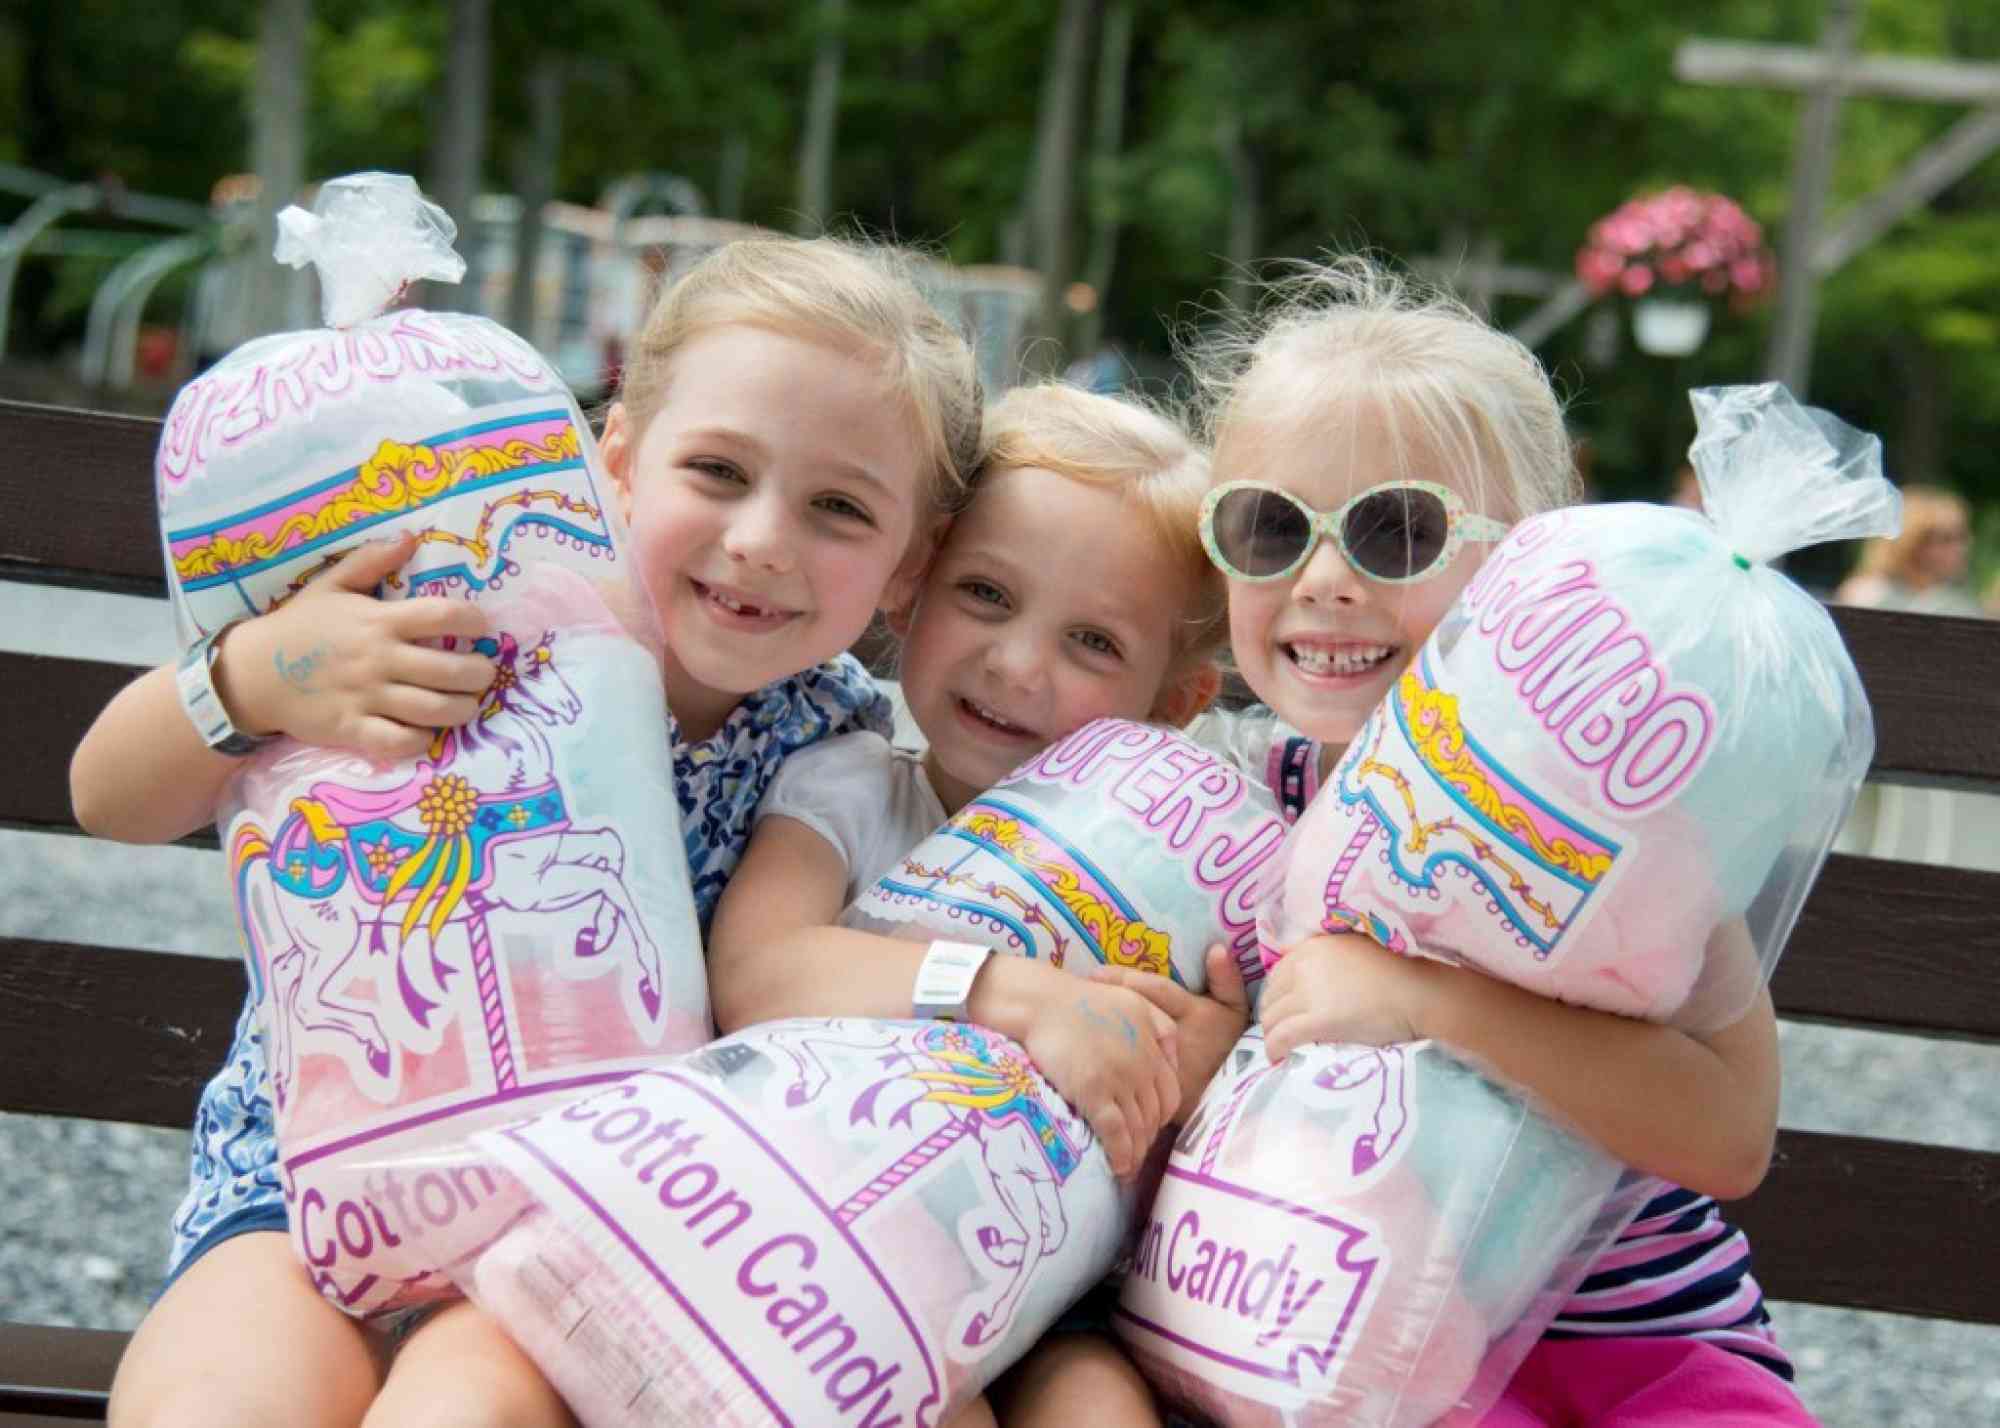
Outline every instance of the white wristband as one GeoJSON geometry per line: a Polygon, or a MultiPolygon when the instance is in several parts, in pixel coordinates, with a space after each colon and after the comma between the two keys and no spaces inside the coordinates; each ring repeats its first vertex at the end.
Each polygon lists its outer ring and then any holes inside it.
{"type": "Polygon", "coordinates": [[[976,944],[940,940],[931,942],[918,971],[913,990],[913,1015],[920,1019],[966,1021],[966,1006],[977,974],[991,953],[991,948],[976,944]]]}

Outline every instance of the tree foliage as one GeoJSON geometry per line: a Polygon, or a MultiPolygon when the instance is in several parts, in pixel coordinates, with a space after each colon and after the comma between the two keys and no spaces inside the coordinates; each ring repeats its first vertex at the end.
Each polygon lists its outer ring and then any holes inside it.
{"type": "MultiPolygon", "coordinates": [[[[1688,85],[1673,78],[1674,50],[1689,37],[1813,44],[1822,0],[1599,0],[1587,8],[1557,0],[1137,0],[1119,150],[1088,163],[1088,122],[1079,136],[1076,251],[1108,204],[1122,224],[1102,331],[1128,351],[1165,362],[1168,325],[1228,298],[1233,248],[1276,259],[1360,246],[1443,264],[1488,245],[1512,263],[1565,275],[1588,223],[1637,192],[1679,181],[1730,193],[1777,234],[1784,224],[1801,95],[1688,85]]],[[[562,7],[495,6],[486,185],[503,189],[530,121],[526,75],[555,55],[565,76],[559,194],[591,203],[613,178],[641,169],[682,173],[714,197],[737,154],[743,217],[793,228],[801,128],[821,6],[774,0],[676,6],[664,0],[573,0],[562,7]]],[[[849,0],[831,213],[975,263],[1024,253],[1041,93],[1062,0],[849,0]]],[[[114,173],[138,190],[202,199],[218,176],[244,167],[255,0],[27,0],[0,19],[0,160],[68,178],[114,173]]],[[[1988,502],[2000,502],[2000,470],[1987,457],[2000,431],[2000,159],[1989,159],[1830,277],[1822,290],[1812,398],[1885,435],[1895,475],[1947,481],[1988,502]]],[[[423,172],[451,7],[408,0],[316,0],[312,33],[311,172],[377,167],[423,172]]],[[[1606,493],[1657,493],[1692,433],[1680,388],[1761,375],[1770,314],[1725,317],[1698,355],[1671,364],[1621,348],[1607,361],[1588,321],[1573,322],[1545,343],[1606,493]]],[[[1952,105],[1854,97],[1842,109],[1831,213],[1873,193],[1964,114],[1952,105]]],[[[2000,10],[1942,0],[1868,0],[1862,50],[2000,64],[2000,10]]],[[[1518,323],[1537,299],[1502,295],[1494,317],[1518,323]]]]}

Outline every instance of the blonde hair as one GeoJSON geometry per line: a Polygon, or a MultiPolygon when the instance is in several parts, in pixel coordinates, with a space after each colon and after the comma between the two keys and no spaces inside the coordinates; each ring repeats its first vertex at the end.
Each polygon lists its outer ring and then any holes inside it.
{"type": "Polygon", "coordinates": [[[1207,457],[1176,418],[1136,400],[1097,394],[1058,381],[1014,388],[989,409],[985,418],[986,449],[973,490],[999,470],[1037,468],[1089,486],[1119,491],[1138,512],[1142,528],[1160,545],[1164,563],[1178,575],[1190,599],[1175,627],[1172,673],[1183,673],[1215,660],[1226,635],[1226,591],[1223,579],[1207,557],[1199,537],[1199,510],[1211,480],[1207,457]]]}
{"type": "MultiPolygon", "coordinates": [[[[1318,415],[1324,409],[1365,400],[1378,414],[1394,450],[1410,451],[1413,441],[1450,468],[1447,476],[1488,513],[1515,521],[1581,499],[1581,485],[1560,402],[1543,366],[1523,343],[1494,329],[1453,296],[1400,275],[1369,257],[1345,254],[1320,264],[1304,263],[1264,287],[1266,300],[1251,314],[1224,322],[1220,333],[1181,342],[1196,383],[1203,432],[1218,449],[1248,412],[1276,409],[1318,415]]],[[[1439,475],[1410,469],[1401,475],[1439,475]]]]}
{"type": "Polygon", "coordinates": [[[1902,486],[1902,526],[1894,537],[1869,539],[1864,546],[1856,575],[1892,581],[1907,586],[1920,586],[1930,578],[1919,568],[1923,552],[1934,532],[1949,528],[1970,529],[1970,507],[1964,499],[1950,490],[1922,483],[1902,486]]]}
{"type": "Polygon", "coordinates": [[[980,452],[982,397],[976,362],[966,338],[921,295],[911,256],[887,244],[829,236],[795,240],[777,236],[733,241],[705,257],[658,296],[641,330],[621,380],[620,399],[636,428],[642,429],[664,400],[672,355],[694,337],[719,327],[744,323],[881,357],[886,382],[904,398],[926,455],[926,488],[940,511],[954,511],[963,505],[980,452]]]}

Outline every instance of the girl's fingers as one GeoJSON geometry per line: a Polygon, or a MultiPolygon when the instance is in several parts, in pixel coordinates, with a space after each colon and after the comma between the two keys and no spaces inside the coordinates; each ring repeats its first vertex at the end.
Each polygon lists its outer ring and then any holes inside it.
{"type": "Polygon", "coordinates": [[[430,730],[412,727],[381,715],[368,715],[361,719],[354,742],[359,752],[379,762],[390,762],[414,758],[425,752],[432,737],[430,730]]]}
{"type": "Polygon", "coordinates": [[[1280,1020],[1266,1020],[1265,1042],[1268,1058],[1272,1065],[1280,1064],[1287,1059],[1296,1044],[1297,1028],[1296,1019],[1288,1016],[1280,1020]]]}
{"type": "Polygon", "coordinates": [[[345,553],[320,579],[330,587],[362,594],[372,594],[378,585],[402,566],[415,550],[416,538],[414,532],[406,532],[386,539],[369,541],[345,553]]]}
{"type": "Polygon", "coordinates": [[[1127,1147],[1129,1138],[1126,1114],[1114,1100],[1101,1107],[1092,1127],[1115,1174],[1121,1177],[1128,1172],[1120,1168],[1126,1164],[1127,1147]]]}
{"type": "Polygon", "coordinates": [[[391,677],[400,683],[448,693],[481,696],[493,682],[495,665],[484,655],[439,650],[419,645],[405,644],[396,648],[389,661],[391,677]]]}
{"type": "Polygon", "coordinates": [[[1226,946],[1220,942],[1209,945],[1205,959],[1208,995],[1236,1011],[1247,1013],[1249,1009],[1248,991],[1242,971],[1226,946]]]}
{"type": "Polygon", "coordinates": [[[1182,1090],[1178,1073],[1175,1067],[1163,1063],[1155,1067],[1156,1084],[1161,1098],[1162,1109],[1161,1124],[1171,1121],[1181,1113],[1182,1090]]]}
{"type": "Polygon", "coordinates": [[[440,597],[422,597],[399,602],[390,607],[392,627],[399,636],[407,640],[454,637],[468,642],[489,634],[489,621],[480,607],[470,601],[440,597]]]}
{"type": "Polygon", "coordinates": [[[1184,1016],[1192,1004],[1192,995],[1167,978],[1127,968],[1101,965],[1091,972],[1093,979],[1126,988],[1142,996],[1170,1017],[1184,1016]]]}
{"type": "Polygon", "coordinates": [[[477,716],[481,701],[476,695],[452,694],[405,684],[390,685],[382,691],[376,711],[399,723],[421,729],[428,739],[429,731],[465,724],[477,716]]]}
{"type": "Polygon", "coordinates": [[[1178,1066],[1178,1026],[1172,1015],[1157,1006],[1148,1007],[1151,1017],[1152,1028],[1162,1056],[1170,1066],[1178,1066]]]}
{"type": "Polygon", "coordinates": [[[1132,1119],[1132,1140],[1136,1155],[1137,1148],[1149,1143],[1159,1124],[1159,1111],[1156,1092],[1149,1080],[1142,1080],[1131,1088],[1128,1095],[1132,1119]]]}
{"type": "Polygon", "coordinates": [[[1259,1009],[1257,1021],[1265,1027],[1267,1042],[1272,1028],[1282,1022],[1292,1012],[1291,1001],[1283,988],[1268,987],[1259,1009]]]}
{"type": "Polygon", "coordinates": [[[1135,1089],[1131,1098],[1133,1119],[1129,1143],[1126,1175],[1136,1174],[1143,1160],[1146,1149],[1157,1134],[1161,1121],[1161,1113],[1152,1086],[1142,1081],[1135,1089]]]}

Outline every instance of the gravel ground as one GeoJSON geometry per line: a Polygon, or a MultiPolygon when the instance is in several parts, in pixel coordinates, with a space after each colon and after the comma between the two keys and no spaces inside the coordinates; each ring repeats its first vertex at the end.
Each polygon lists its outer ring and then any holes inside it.
{"type": "MultiPolygon", "coordinates": [[[[128,1329],[137,1323],[158,1283],[168,1217],[185,1183],[187,1138],[183,1132],[0,1115],[0,1319],[128,1329]]],[[[85,943],[142,945],[197,955],[236,954],[220,855],[181,849],[131,849],[67,838],[0,831],[0,934],[56,937],[85,943]]],[[[1934,1425],[2000,1424],[2000,1330],[1782,1303],[1772,1306],[1782,1339],[1798,1363],[1807,1405],[1832,1428],[1928,1428],[1934,1425]]],[[[1864,1135],[1891,1123],[1911,1139],[2000,1151],[2000,1049],[1789,1024],[1781,1027],[1785,1067],[1784,1125],[1864,1135]]],[[[81,648],[103,630],[120,630],[113,658],[145,659],[164,633],[156,614],[137,621],[114,605],[91,602],[44,606],[14,587],[0,586],[0,641],[15,648],[81,648]]]]}

